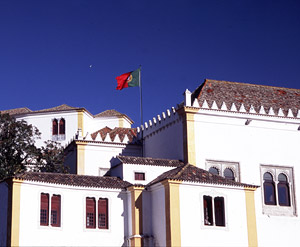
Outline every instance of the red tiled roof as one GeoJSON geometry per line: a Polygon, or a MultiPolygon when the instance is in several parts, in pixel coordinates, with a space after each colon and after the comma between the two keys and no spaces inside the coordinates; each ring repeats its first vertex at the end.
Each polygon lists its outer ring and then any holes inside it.
{"type": "Polygon", "coordinates": [[[107,110],[102,112],[95,115],[95,117],[104,117],[117,116],[121,116],[125,115],[113,109],[111,110],[107,110]]]}
{"type": "Polygon", "coordinates": [[[258,186],[247,184],[242,183],[229,180],[221,176],[215,175],[207,171],[190,164],[186,164],[184,165],[166,172],[162,174],[147,185],[150,186],[154,184],[162,181],[166,179],[181,181],[193,182],[195,183],[218,184],[232,186],[257,188],[258,186]]]}
{"type": "Polygon", "coordinates": [[[99,130],[91,134],[92,139],[95,140],[96,137],[99,132],[103,142],[107,134],[109,134],[112,141],[114,141],[115,138],[117,134],[119,135],[121,142],[122,142],[125,137],[125,135],[127,135],[130,142],[134,139],[133,138],[137,136],[137,129],[135,128],[128,128],[116,127],[113,129],[110,128],[106,126],[106,127],[99,130]]]}
{"type": "Polygon", "coordinates": [[[14,176],[15,179],[29,181],[39,182],[44,183],[48,183],[64,185],[77,186],[84,187],[103,188],[124,189],[131,185],[130,183],[122,180],[116,177],[109,177],[91,176],[71,174],[49,173],[29,172],[24,173],[20,174],[14,176]]]}
{"type": "Polygon", "coordinates": [[[220,108],[224,101],[229,110],[233,102],[239,110],[242,103],[248,113],[252,104],[257,113],[262,105],[267,113],[271,107],[272,107],[276,115],[280,107],[286,117],[287,113],[290,108],[296,117],[300,106],[300,89],[292,89],[280,87],[275,87],[251,84],[205,79],[207,80],[195,90],[192,95],[192,101],[197,97],[200,107],[203,103],[205,99],[210,107],[214,100],[220,108]]]}
{"type": "Polygon", "coordinates": [[[18,108],[6,110],[0,111],[1,114],[18,115],[17,114],[29,113],[33,111],[31,110],[30,109],[26,107],[21,107],[23,108],[18,108]]]}
{"type": "Polygon", "coordinates": [[[116,157],[124,164],[131,164],[144,165],[159,166],[174,167],[178,167],[183,165],[184,164],[183,162],[179,160],[165,159],[157,158],[143,157],[125,156],[121,156],[121,155],[116,157]]]}
{"type": "Polygon", "coordinates": [[[37,112],[48,112],[63,111],[68,110],[81,109],[83,108],[74,107],[68,106],[70,105],[63,104],[55,107],[39,110],[33,112],[39,113],[37,112]]]}
{"type": "Polygon", "coordinates": [[[128,119],[132,122],[133,122],[131,118],[130,118],[125,114],[119,112],[113,109],[111,110],[107,110],[97,114],[94,117],[98,118],[96,117],[124,117],[128,119]]]}

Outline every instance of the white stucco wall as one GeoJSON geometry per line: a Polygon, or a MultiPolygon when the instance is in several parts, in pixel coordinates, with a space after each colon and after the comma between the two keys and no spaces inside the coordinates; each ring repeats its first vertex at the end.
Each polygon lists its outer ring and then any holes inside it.
{"type": "Polygon", "coordinates": [[[176,167],[155,166],[147,165],[127,164],[126,164],[123,164],[123,174],[122,179],[129,182],[133,184],[141,184],[145,185],[149,183],[163,173],[172,169],[175,169],[176,167]],[[135,172],[138,172],[145,173],[145,180],[135,180],[135,172]]]}
{"type": "Polygon", "coordinates": [[[179,114],[172,114],[170,117],[162,118],[162,120],[145,129],[143,134],[145,139],[144,144],[144,156],[147,157],[159,158],[176,159],[183,160],[183,131],[182,122],[178,115],[179,114]]]}
{"type": "Polygon", "coordinates": [[[131,128],[131,124],[127,121],[124,119],[120,119],[117,117],[97,117],[99,118],[94,118],[86,122],[86,131],[90,133],[88,134],[91,134],[107,126],[108,127],[112,129],[113,129],[116,127],[118,127],[131,128]],[[120,126],[120,121],[121,123],[122,126],[120,126]]]}
{"type": "Polygon", "coordinates": [[[151,194],[152,215],[152,231],[154,239],[155,246],[166,246],[166,229],[165,208],[165,195],[164,186],[161,184],[157,184],[152,186],[151,187],[151,194]]]}
{"type": "Polygon", "coordinates": [[[137,145],[131,145],[111,143],[103,143],[89,142],[85,147],[85,171],[84,175],[99,175],[99,168],[110,168],[112,159],[118,155],[139,156],[141,155],[141,147],[137,145]]]}
{"type": "Polygon", "coordinates": [[[65,140],[61,141],[57,141],[63,145],[64,146],[74,137],[77,132],[78,128],[78,113],[76,111],[72,111],[68,112],[61,112],[41,113],[29,114],[25,116],[16,118],[20,120],[24,120],[28,123],[38,128],[41,133],[41,139],[40,139],[36,141],[36,145],[39,147],[44,145],[44,142],[48,140],[52,140],[52,121],[55,117],[58,121],[62,118],[66,119],[65,120],[65,129],[66,133],[65,136],[65,140]]]}
{"type": "Polygon", "coordinates": [[[256,211],[259,246],[273,246],[294,245],[295,241],[300,241],[297,233],[300,228],[300,221],[298,215],[300,192],[296,187],[299,186],[300,164],[299,148],[300,134],[298,130],[300,123],[300,119],[289,119],[274,117],[251,116],[246,114],[218,113],[211,111],[210,114],[195,114],[195,139],[196,161],[197,166],[205,169],[205,162],[208,160],[227,161],[238,162],[240,166],[240,182],[263,186],[261,170],[261,165],[268,165],[278,167],[292,167],[293,171],[294,183],[290,187],[295,194],[295,208],[298,212],[293,216],[277,216],[270,214],[263,214],[263,197],[261,188],[258,189],[255,196],[256,202],[256,211]],[[248,126],[245,123],[250,116],[252,120],[248,126]]]}
{"type": "Polygon", "coordinates": [[[182,246],[248,246],[248,239],[246,214],[245,193],[243,189],[230,187],[226,188],[222,187],[196,184],[197,183],[182,183],[179,188],[180,200],[180,209],[181,243],[182,246]],[[204,223],[203,200],[203,195],[208,195],[214,197],[219,196],[224,197],[225,205],[225,219],[226,225],[225,227],[215,226],[205,226],[204,223]]]}
{"type": "Polygon", "coordinates": [[[126,193],[119,190],[95,188],[87,188],[68,186],[61,186],[50,184],[23,182],[21,188],[20,211],[20,231],[19,242],[20,246],[120,246],[124,243],[125,231],[125,227],[127,224],[127,209],[125,208],[127,204],[126,193]],[[104,198],[108,198],[109,202],[109,230],[95,229],[86,229],[85,224],[85,203],[86,197],[104,198]],[[61,195],[61,227],[41,226],[39,222],[40,212],[40,193],[58,194],[61,195]]]}

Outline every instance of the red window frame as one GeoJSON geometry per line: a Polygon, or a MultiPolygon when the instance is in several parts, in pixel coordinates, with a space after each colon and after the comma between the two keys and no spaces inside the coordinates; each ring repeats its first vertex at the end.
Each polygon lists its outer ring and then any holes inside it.
{"type": "Polygon", "coordinates": [[[59,195],[53,195],[51,198],[51,226],[56,227],[60,227],[61,207],[61,196],[59,195]]]}
{"type": "Polygon", "coordinates": [[[65,133],[65,121],[62,117],[62,119],[60,119],[59,124],[59,133],[60,135],[64,135],[65,133]]]}
{"type": "Polygon", "coordinates": [[[43,226],[48,226],[49,222],[49,194],[43,193],[41,193],[41,197],[40,212],[40,225],[43,226]]]}
{"type": "Polygon", "coordinates": [[[98,228],[101,229],[108,229],[108,199],[106,198],[100,198],[98,201],[98,228]]]}
{"type": "Polygon", "coordinates": [[[95,198],[86,197],[86,228],[96,228],[96,203],[95,198]]]}
{"type": "Polygon", "coordinates": [[[204,214],[204,225],[211,226],[213,226],[214,222],[213,221],[212,202],[212,197],[208,196],[203,196],[203,200],[204,214]]]}
{"type": "Polygon", "coordinates": [[[145,173],[141,172],[135,172],[135,180],[139,180],[144,181],[145,179],[145,173]]]}
{"type": "Polygon", "coordinates": [[[58,135],[58,123],[57,119],[53,119],[52,124],[52,135],[58,135]]]}

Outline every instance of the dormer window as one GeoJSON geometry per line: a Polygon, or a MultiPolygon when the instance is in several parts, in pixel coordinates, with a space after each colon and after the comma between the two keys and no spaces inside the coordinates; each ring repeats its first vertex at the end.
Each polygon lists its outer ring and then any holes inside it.
{"type": "Polygon", "coordinates": [[[53,119],[52,122],[52,140],[55,141],[61,141],[65,140],[65,134],[66,126],[65,119],[63,118],[59,119],[53,119]]]}

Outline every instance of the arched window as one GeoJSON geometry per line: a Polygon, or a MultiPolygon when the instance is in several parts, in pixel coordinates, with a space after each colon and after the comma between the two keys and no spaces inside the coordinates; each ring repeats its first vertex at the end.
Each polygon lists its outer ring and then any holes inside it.
{"type": "Polygon", "coordinates": [[[58,135],[58,123],[57,119],[54,119],[52,122],[52,135],[58,135]]]}
{"type": "Polygon", "coordinates": [[[226,168],[224,171],[224,177],[227,179],[234,181],[235,180],[233,171],[229,168],[226,168]]]}
{"type": "Polygon", "coordinates": [[[290,199],[289,186],[287,176],[282,173],[281,172],[278,176],[278,183],[277,187],[278,191],[278,197],[279,205],[282,206],[290,206],[290,199]]]}
{"type": "Polygon", "coordinates": [[[210,167],[209,170],[210,173],[217,175],[219,175],[219,170],[218,169],[214,167],[210,167]]]}
{"type": "Polygon", "coordinates": [[[65,121],[62,117],[62,119],[60,119],[59,124],[59,133],[60,135],[64,135],[65,133],[65,121]]]}
{"type": "Polygon", "coordinates": [[[263,185],[264,189],[264,198],[265,204],[270,205],[276,205],[276,204],[275,185],[273,180],[273,176],[269,172],[265,172],[263,176],[264,181],[263,185]]]}

